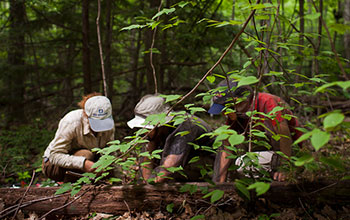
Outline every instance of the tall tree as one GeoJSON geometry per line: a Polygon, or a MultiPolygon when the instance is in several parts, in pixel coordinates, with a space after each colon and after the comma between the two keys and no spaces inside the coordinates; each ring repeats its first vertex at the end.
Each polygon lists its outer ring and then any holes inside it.
{"type": "MultiPolygon", "coordinates": [[[[346,59],[350,60],[350,31],[348,30],[347,30],[344,36],[344,40],[345,56],[346,59]]],[[[344,24],[350,26],[350,0],[345,0],[344,7],[344,24]]],[[[350,64],[349,61],[347,65],[349,69],[350,68],[350,64]]]]}
{"type": "Polygon", "coordinates": [[[7,90],[7,94],[9,106],[10,117],[7,117],[9,121],[18,120],[24,120],[24,108],[22,107],[24,99],[24,95],[25,87],[24,89],[25,69],[25,19],[26,15],[25,0],[10,0],[10,15],[9,20],[10,24],[9,37],[8,60],[9,70],[7,74],[7,80],[6,84],[8,88],[7,90]]]}
{"type": "Polygon", "coordinates": [[[82,3],[82,36],[83,52],[82,50],[83,61],[84,89],[84,93],[87,94],[87,93],[91,93],[92,89],[91,76],[91,69],[90,54],[90,50],[89,43],[90,45],[89,30],[89,0],[83,0],[82,3]]]}

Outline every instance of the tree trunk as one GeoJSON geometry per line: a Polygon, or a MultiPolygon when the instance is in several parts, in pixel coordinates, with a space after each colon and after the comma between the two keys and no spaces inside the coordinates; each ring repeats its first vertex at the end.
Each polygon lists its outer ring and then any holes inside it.
{"type": "Polygon", "coordinates": [[[89,38],[89,0],[83,0],[82,5],[82,38],[83,50],[82,48],[83,65],[84,93],[87,94],[92,92],[91,75],[91,71],[90,52],[90,48],[89,43],[90,45],[89,38]]]}
{"type": "MultiPolygon", "coordinates": [[[[304,46],[304,34],[305,30],[304,15],[304,0],[299,0],[299,10],[300,24],[299,29],[300,27],[299,40],[299,45],[304,46]]],[[[300,74],[301,74],[303,63],[303,52],[304,48],[303,47],[299,47],[298,49],[299,57],[299,64],[297,67],[296,72],[300,74]]]]}
{"type": "Polygon", "coordinates": [[[9,20],[10,24],[9,37],[8,60],[9,70],[6,74],[6,79],[7,93],[7,100],[9,108],[8,110],[9,114],[7,114],[5,118],[9,121],[7,122],[19,121],[23,122],[25,118],[24,109],[22,105],[24,102],[24,94],[25,90],[24,85],[26,73],[25,60],[24,62],[25,48],[25,28],[26,26],[25,21],[26,15],[25,0],[10,0],[10,15],[9,20]]]}
{"type": "Polygon", "coordinates": [[[111,101],[112,100],[113,94],[113,80],[112,73],[111,54],[112,34],[112,11],[111,13],[112,7],[112,0],[107,0],[106,3],[106,29],[105,48],[105,70],[107,85],[107,89],[108,97],[111,101]]]}
{"type": "MultiPolygon", "coordinates": [[[[350,32],[348,29],[344,35],[344,40],[345,58],[349,60],[350,60],[350,32]]],[[[344,24],[346,25],[350,25],[350,0],[345,0],[344,7],[344,24]]],[[[348,61],[347,63],[347,67],[350,68],[350,64],[348,61]]]]}

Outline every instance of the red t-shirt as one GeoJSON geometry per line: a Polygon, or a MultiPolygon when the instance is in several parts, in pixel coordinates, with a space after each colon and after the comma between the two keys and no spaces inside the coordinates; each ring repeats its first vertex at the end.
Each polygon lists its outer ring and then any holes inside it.
{"type": "MultiPolygon", "coordinates": [[[[289,108],[288,110],[288,106],[280,97],[267,93],[258,93],[254,109],[260,112],[271,115],[273,114],[269,114],[275,107],[280,106],[285,108],[284,110],[278,111],[275,114],[276,117],[273,119],[267,119],[263,120],[263,123],[269,127],[271,127],[267,125],[272,125],[274,131],[277,131],[276,126],[277,126],[277,122],[282,122],[283,120],[287,120],[287,121],[293,141],[297,140],[302,134],[302,132],[294,128],[299,127],[299,123],[297,119],[293,117],[289,120],[286,119],[281,116],[288,114],[293,116],[293,114],[289,108]]],[[[260,115],[259,116],[261,119],[265,118],[264,116],[260,115]]]]}

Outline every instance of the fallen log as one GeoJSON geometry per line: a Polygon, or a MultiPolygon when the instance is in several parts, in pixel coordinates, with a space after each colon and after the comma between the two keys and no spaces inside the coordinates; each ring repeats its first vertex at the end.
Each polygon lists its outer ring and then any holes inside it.
{"type": "MultiPolygon", "coordinates": [[[[230,202],[220,202],[226,206],[237,207],[238,203],[243,200],[238,196],[233,183],[224,183],[213,186],[207,183],[186,183],[196,185],[198,190],[192,193],[188,192],[183,193],[178,191],[185,183],[174,183],[172,184],[147,185],[101,186],[84,186],[81,190],[75,197],[71,197],[69,193],[58,196],[53,196],[59,187],[31,187],[23,200],[21,210],[24,212],[34,212],[40,214],[46,213],[55,208],[62,207],[68,203],[72,203],[65,207],[57,210],[56,209],[55,214],[60,215],[84,215],[94,212],[100,213],[121,214],[132,211],[157,211],[163,209],[169,204],[173,203],[175,208],[186,203],[199,207],[210,205],[209,199],[203,199],[204,194],[200,191],[207,187],[209,190],[218,189],[225,191],[225,195],[223,199],[230,202]],[[83,193],[85,194],[74,201],[72,201],[83,193]]],[[[322,180],[311,182],[308,181],[294,184],[290,183],[273,182],[268,192],[259,197],[282,206],[290,206],[297,203],[301,199],[310,203],[321,203],[333,205],[350,204],[350,180],[346,180],[335,182],[322,180]]],[[[10,207],[16,207],[26,190],[25,188],[0,188],[0,208],[2,203],[6,209],[0,210],[0,219],[16,208],[7,208],[10,207]]]]}

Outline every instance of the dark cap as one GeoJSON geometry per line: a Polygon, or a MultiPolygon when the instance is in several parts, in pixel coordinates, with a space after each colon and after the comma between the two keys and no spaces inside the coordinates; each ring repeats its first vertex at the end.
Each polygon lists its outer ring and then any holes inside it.
{"type": "Polygon", "coordinates": [[[247,91],[251,91],[251,87],[247,86],[237,87],[237,82],[232,79],[227,80],[225,79],[218,84],[217,89],[219,90],[213,98],[213,103],[212,105],[208,111],[209,114],[220,114],[223,109],[225,108],[225,104],[229,103],[232,99],[229,98],[242,97],[243,97],[245,92],[247,91]],[[226,89],[222,92],[220,90],[220,86],[222,89],[226,89]]]}

